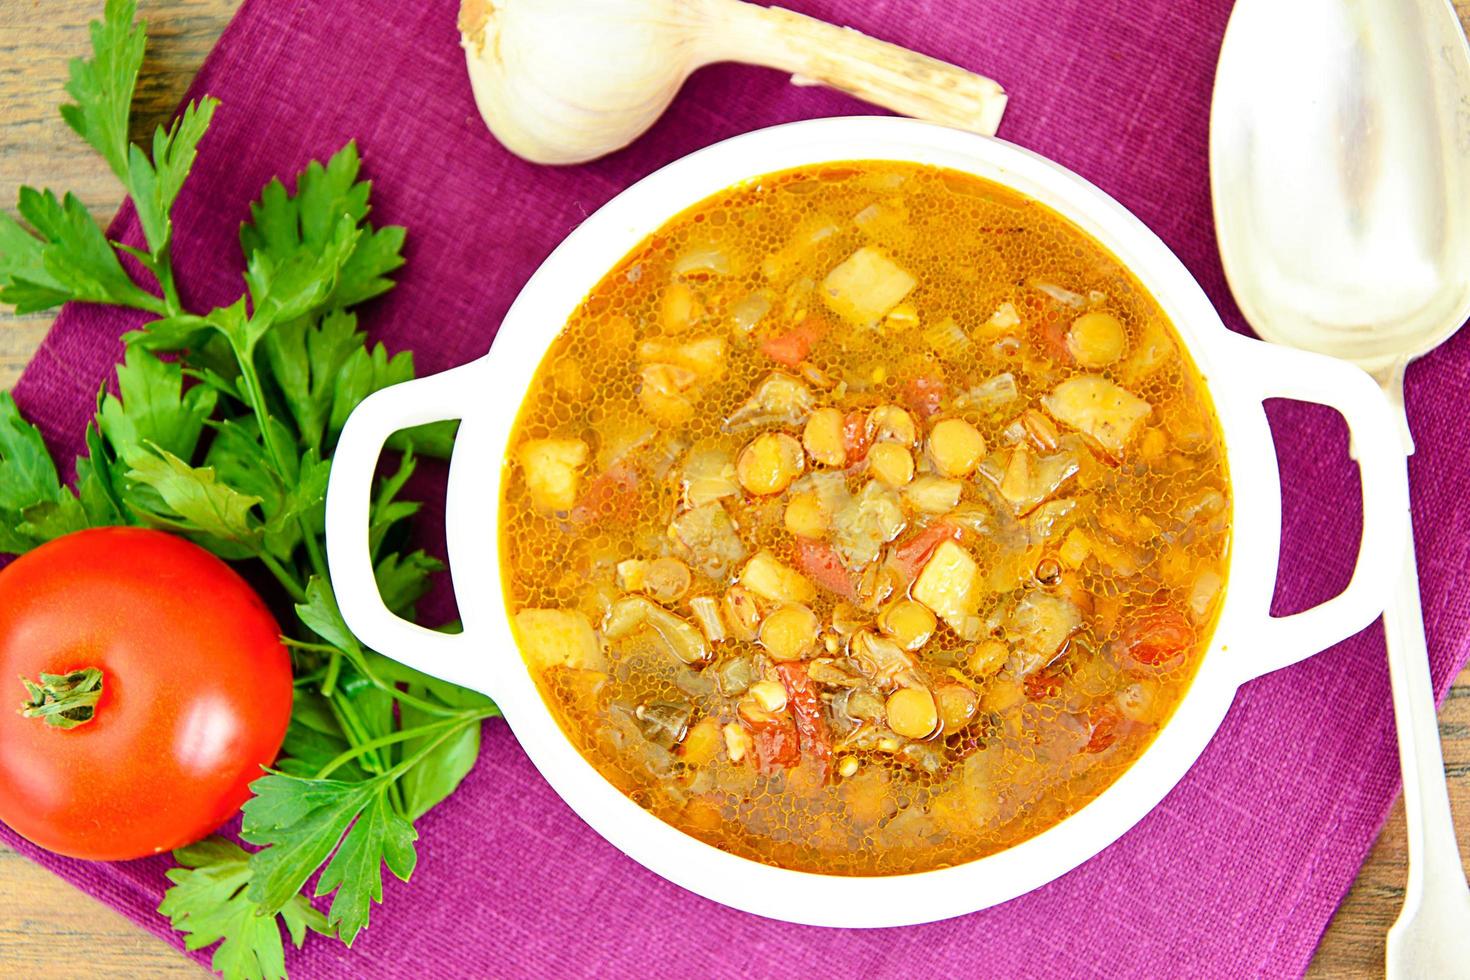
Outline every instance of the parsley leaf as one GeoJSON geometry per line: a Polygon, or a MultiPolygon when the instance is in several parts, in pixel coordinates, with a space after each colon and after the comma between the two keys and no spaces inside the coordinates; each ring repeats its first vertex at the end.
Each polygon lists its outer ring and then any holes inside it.
{"type": "Polygon", "coordinates": [[[370,903],[381,899],[381,864],[406,881],[417,863],[413,843],[417,836],[408,822],[391,810],[386,794],[394,777],[385,774],[363,782],[301,778],[274,772],[252,783],[253,797],[244,805],[243,839],[266,847],[251,857],[252,879],[248,895],[264,909],[274,909],[291,900],[317,868],[330,859],[317,886],[317,896],[336,891],[329,915],[340,939],[349,945],[368,920],[370,903]]]}
{"type": "Polygon", "coordinates": [[[368,924],[370,905],[382,900],[382,881],[379,866],[384,865],[401,880],[408,881],[418,861],[414,845],[417,835],[411,823],[392,809],[385,794],[380,793],[365,809],[342,840],[331,862],[321,875],[316,890],[318,896],[334,893],[327,921],[349,947],[359,931],[368,924]]]}
{"type": "Polygon", "coordinates": [[[107,0],[102,21],[93,21],[90,28],[94,56],[92,60],[75,59],[70,62],[71,79],[66,90],[77,102],[61,106],[61,114],[65,121],[104,158],[116,175],[126,182],[128,174],[128,125],[131,102],[146,43],[145,26],[135,23],[136,0],[107,0]]]}
{"type": "Polygon", "coordinates": [[[320,298],[322,306],[338,307],[356,304],[384,292],[393,285],[386,275],[403,264],[401,253],[405,230],[397,226],[375,229],[366,220],[371,183],[358,180],[360,161],[355,143],[350,142],[329,159],[325,167],[314,161],[298,176],[295,196],[288,194],[280,180],[271,181],[251,208],[252,221],[241,227],[240,244],[250,266],[263,262],[276,266],[288,264],[301,254],[320,255],[339,249],[343,226],[358,230],[352,245],[337,268],[330,293],[320,298]]]}
{"type": "Polygon", "coordinates": [[[294,946],[300,948],[308,930],[330,935],[331,930],[325,917],[300,894],[292,897],[272,916],[248,896],[251,879],[250,855],[241,848],[218,837],[211,837],[172,852],[182,867],[166,872],[171,884],[158,910],[170,919],[173,928],[186,934],[185,947],[195,950],[219,943],[211,961],[212,969],[237,980],[285,980],[284,945],[277,920],[284,924],[294,946]]]}
{"type": "Polygon", "coordinates": [[[0,301],[12,304],[21,313],[47,309],[71,300],[128,306],[161,314],[167,312],[164,301],[138,287],[123,269],[111,244],[78,198],[69,193],[59,201],[53,192],[21,187],[16,209],[35,231],[34,236],[8,216],[0,220],[0,301]]]}
{"type": "Polygon", "coordinates": [[[261,532],[251,517],[250,510],[262,501],[258,497],[246,495],[218,481],[214,469],[207,467],[194,467],[155,444],[124,450],[123,459],[129,467],[126,478],[136,486],[146,487],[156,494],[156,501],[150,496],[130,494],[126,502],[143,523],[180,532],[225,558],[249,557],[259,553],[261,532]]]}
{"type": "Polygon", "coordinates": [[[409,553],[389,552],[378,561],[374,569],[377,584],[385,605],[400,616],[409,617],[415,603],[429,591],[431,573],[443,570],[445,564],[420,549],[409,553]]]}
{"type": "Polygon", "coordinates": [[[196,385],[184,391],[182,365],[163,361],[143,348],[131,347],[126,350],[124,363],[116,369],[120,398],[104,393],[99,409],[98,424],[103,435],[118,454],[151,443],[176,456],[186,459],[193,457],[206,421],[213,415],[218,394],[208,386],[196,385]]]}
{"type": "Polygon", "coordinates": [[[171,126],[159,126],[154,135],[151,161],[136,144],[129,147],[126,181],[153,257],[161,257],[169,245],[172,235],[171,209],[196,158],[198,144],[208,127],[219,102],[206,96],[197,103],[190,102],[171,126]]]}
{"type": "Polygon", "coordinates": [[[20,553],[53,538],[88,525],[86,513],[73,493],[61,484],[56,468],[39,430],[22,418],[10,392],[0,392],[0,552],[20,553]]]}

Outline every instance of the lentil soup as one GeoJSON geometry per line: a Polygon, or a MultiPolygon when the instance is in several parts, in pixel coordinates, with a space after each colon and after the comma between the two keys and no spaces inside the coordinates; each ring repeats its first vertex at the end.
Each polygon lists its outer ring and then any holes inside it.
{"type": "Polygon", "coordinates": [[[515,423],[500,531],[506,598],[518,643],[544,698],[569,740],[618,789],[671,825],[731,853],[790,869],[845,875],[905,874],[970,861],[1032,837],[1085,805],[1141,755],[1179,702],[1205,651],[1222,596],[1232,513],[1222,440],[1203,382],[1157,304],[1112,255],[1052,210],[993,183],[943,168],[859,161],[774,174],[724,191],[678,215],[626,257],[583,302],[544,358],[515,423]]]}

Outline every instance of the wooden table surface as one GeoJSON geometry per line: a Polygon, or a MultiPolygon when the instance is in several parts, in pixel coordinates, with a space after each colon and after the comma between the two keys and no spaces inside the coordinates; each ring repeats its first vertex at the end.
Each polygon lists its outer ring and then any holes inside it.
{"type": "MultiPolygon", "coordinates": [[[[97,157],[61,122],[56,110],[63,97],[67,60],[87,51],[86,22],[99,14],[103,0],[5,0],[0,5],[0,205],[12,213],[17,187],[24,182],[74,190],[100,220],[109,217],[122,199],[121,188],[97,157]]],[[[95,977],[198,976],[199,968],[161,941],[7,849],[0,847],[0,976],[95,977]]],[[[1401,803],[1328,930],[1308,973],[1313,978],[1381,975],[1385,932],[1401,908],[1406,844],[1401,803]]],[[[137,141],[170,113],[240,0],[141,0],[140,9],[150,25],[150,40],[137,99],[137,141]]],[[[1470,862],[1470,672],[1460,675],[1440,718],[1448,773],[1464,858],[1470,862]]],[[[12,386],[52,321],[47,314],[17,316],[0,311],[0,391],[12,386]]],[[[1462,22],[1470,23],[1470,0],[1455,0],[1462,22]]]]}

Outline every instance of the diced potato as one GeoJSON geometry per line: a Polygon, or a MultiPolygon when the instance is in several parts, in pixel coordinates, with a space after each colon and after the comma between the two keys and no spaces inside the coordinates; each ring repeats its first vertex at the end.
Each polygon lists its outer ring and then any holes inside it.
{"type": "Polygon", "coordinates": [[[905,649],[911,652],[920,649],[932,635],[937,625],[935,614],[923,604],[911,599],[901,599],[885,608],[878,621],[879,627],[905,649]]]}
{"type": "Polygon", "coordinates": [[[580,364],[576,359],[567,358],[558,361],[552,369],[551,375],[553,384],[558,394],[569,400],[577,401],[590,396],[590,390],[580,364]]]}
{"type": "Polygon", "coordinates": [[[1112,456],[1120,458],[1135,431],[1152,410],[1151,405],[1108,379],[1094,375],[1080,375],[1064,381],[1042,399],[1043,406],[1059,421],[1091,436],[1112,456]]]}
{"type": "Polygon", "coordinates": [[[824,466],[841,467],[846,464],[846,449],[844,435],[844,416],[837,408],[823,407],[812,412],[803,431],[803,446],[815,462],[824,466]]]}
{"type": "Polygon", "coordinates": [[[766,256],[762,261],[762,273],[769,280],[780,280],[797,268],[801,262],[841,231],[841,225],[829,215],[818,213],[804,218],[797,226],[787,243],[778,250],[766,256]]]}
{"type": "Polygon", "coordinates": [[[819,620],[811,609],[798,603],[784,605],[770,613],[761,624],[759,638],[762,645],[774,660],[785,661],[801,659],[812,647],[816,640],[820,626],[819,620]]]}
{"type": "Polygon", "coordinates": [[[587,461],[590,450],[585,442],[575,439],[539,439],[526,442],[519,449],[517,455],[524,474],[528,491],[536,508],[550,512],[569,510],[575,502],[579,485],[580,471],[587,461]]]}
{"type": "Polygon", "coordinates": [[[805,491],[793,495],[787,504],[784,515],[784,525],[789,532],[799,537],[814,539],[819,539],[826,534],[830,526],[830,519],[821,502],[819,494],[815,491],[805,491]]]}
{"type": "Polygon", "coordinates": [[[701,721],[690,727],[680,747],[679,754],[685,764],[692,766],[703,766],[711,762],[716,758],[722,743],[722,737],[719,722],[712,716],[706,716],[701,721]]]}
{"type": "Polygon", "coordinates": [[[933,733],[939,722],[938,710],[933,696],[926,688],[910,688],[897,689],[887,700],[885,707],[888,726],[897,734],[907,738],[923,739],[933,733]]]}
{"type": "Polygon", "coordinates": [[[990,336],[1002,334],[1015,329],[1021,322],[1019,314],[1013,303],[1009,302],[1002,302],[988,319],[980,328],[980,333],[990,336]]]}
{"type": "Polygon", "coordinates": [[[666,289],[661,302],[660,317],[664,330],[669,333],[682,333],[703,316],[704,311],[702,305],[690,287],[686,283],[674,282],[666,289]]]}
{"type": "Polygon", "coordinates": [[[859,249],[828,273],[822,284],[821,294],[828,307],[839,316],[856,325],[872,325],[904,300],[917,284],[915,277],[894,262],[879,248],[869,245],[859,249]]]}
{"type": "Polygon", "coordinates": [[[869,466],[874,476],[891,487],[899,488],[905,486],[914,478],[914,460],[908,449],[898,443],[884,442],[872,446],[867,457],[869,466]]]}
{"type": "Polygon", "coordinates": [[[748,560],[740,575],[740,583],[750,592],[762,598],[775,602],[809,602],[816,596],[815,587],[805,576],[783,564],[768,550],[762,550],[748,560]]]}
{"type": "Polygon", "coordinates": [[[1066,536],[1058,553],[1059,560],[1070,569],[1075,570],[1081,567],[1091,552],[1091,543],[1086,532],[1079,528],[1073,528],[1066,536]]]}
{"type": "Polygon", "coordinates": [[[913,509],[925,514],[944,514],[955,508],[960,500],[964,484],[959,480],[942,478],[930,475],[924,475],[916,478],[904,488],[903,497],[913,509]]]}
{"type": "Polygon", "coordinates": [[[1141,439],[1138,451],[1140,456],[1145,460],[1154,460],[1164,455],[1168,448],[1168,438],[1162,430],[1151,426],[1144,433],[1141,439]]]}
{"type": "Polygon", "coordinates": [[[630,559],[617,563],[616,570],[618,587],[626,592],[642,592],[649,562],[641,559],[630,559]]]}
{"type": "Polygon", "coordinates": [[[1023,701],[1026,697],[1022,681],[1007,674],[999,676],[992,680],[986,689],[981,703],[987,711],[1004,712],[1023,701]]]}
{"type": "Polygon", "coordinates": [[[1189,601],[1190,610],[1196,623],[1203,622],[1211,611],[1224,581],[1218,571],[1213,568],[1206,568],[1199,574],[1190,590],[1189,601]]]}
{"type": "Polygon", "coordinates": [[[971,555],[955,541],[945,540],[937,546],[916,580],[911,595],[954,628],[959,631],[973,614],[977,605],[976,586],[979,580],[979,567],[971,555]]]}
{"type": "Polygon", "coordinates": [[[740,763],[753,749],[753,739],[745,727],[737,723],[733,722],[723,726],[722,732],[727,755],[733,763],[740,763]]]}
{"type": "Polygon", "coordinates": [[[605,665],[602,650],[589,619],[580,612],[545,608],[526,608],[514,616],[515,631],[525,658],[541,671],[553,667],[564,667],[582,670],[601,670],[605,665]]]}
{"type": "Polygon", "coordinates": [[[977,677],[982,679],[993,675],[1005,665],[1010,653],[1009,647],[999,639],[987,639],[976,644],[966,659],[966,667],[977,677]]]}
{"type": "Polygon", "coordinates": [[[694,414],[693,402],[686,394],[698,379],[697,375],[689,369],[670,364],[648,364],[640,370],[639,403],[652,419],[664,425],[679,425],[690,420],[694,414]]]}
{"type": "Polygon", "coordinates": [[[782,711],[786,706],[788,697],[785,688],[779,681],[762,680],[755,683],[750,686],[748,693],[764,711],[774,713],[782,711]]]}
{"type": "Polygon", "coordinates": [[[1089,368],[1100,368],[1113,363],[1123,356],[1126,349],[1126,335],[1123,327],[1116,317],[1103,311],[1089,311],[1076,318],[1073,322],[1066,337],[1067,348],[1079,365],[1089,368]]]}
{"type": "Polygon", "coordinates": [[[736,466],[738,479],[746,490],[757,495],[771,495],[781,493],[804,470],[804,458],[801,445],[792,437],[784,433],[767,432],[758,436],[742,450],[737,459],[736,466]]]}
{"type": "Polygon", "coordinates": [[[727,362],[728,345],[724,337],[708,336],[681,343],[658,339],[646,339],[638,345],[637,353],[640,362],[668,364],[687,369],[703,379],[715,378],[723,373],[727,362]]]}
{"type": "Polygon", "coordinates": [[[955,477],[965,477],[972,473],[986,451],[985,441],[979,430],[963,419],[949,418],[937,422],[931,431],[928,449],[936,469],[942,476],[955,477]]]}
{"type": "Polygon", "coordinates": [[[899,305],[891,309],[884,318],[884,325],[887,329],[900,331],[916,327],[919,322],[918,311],[912,303],[900,303],[899,305]]]}

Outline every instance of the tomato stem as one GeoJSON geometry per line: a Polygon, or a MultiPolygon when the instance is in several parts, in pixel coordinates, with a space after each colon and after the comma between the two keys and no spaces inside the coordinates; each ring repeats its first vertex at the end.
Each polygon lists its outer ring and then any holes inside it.
{"type": "Polygon", "coordinates": [[[39,684],[24,676],[20,678],[27,692],[28,700],[22,704],[20,714],[27,718],[41,718],[48,727],[72,729],[94,720],[97,704],[102,695],[103,677],[102,671],[92,666],[60,675],[39,673],[39,684]]]}

